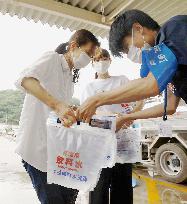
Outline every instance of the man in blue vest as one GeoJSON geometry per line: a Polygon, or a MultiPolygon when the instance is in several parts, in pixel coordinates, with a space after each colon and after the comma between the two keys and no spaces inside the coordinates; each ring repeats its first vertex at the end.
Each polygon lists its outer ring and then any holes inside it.
{"type": "MultiPolygon", "coordinates": [[[[165,103],[139,112],[130,114],[117,120],[117,131],[125,124],[123,123],[140,118],[150,118],[162,116],[165,121],[167,118],[166,114],[173,114],[177,107],[181,97],[187,104],[187,15],[182,15],[176,16],[168,20],[162,27],[147,14],[139,10],[130,10],[125,12],[115,19],[111,26],[109,37],[109,45],[111,53],[116,57],[123,57],[124,53],[131,61],[141,64],[140,74],[141,78],[130,81],[128,85],[119,88],[112,91],[101,93],[89,98],[85,103],[81,105],[77,111],[77,120],[89,122],[96,109],[100,106],[105,105],[124,103],[136,101],[144,99],[158,95],[165,90],[165,103]]],[[[112,204],[124,199],[123,194],[125,187],[123,182],[122,173],[116,176],[116,183],[117,189],[116,194],[111,201],[112,204]]],[[[131,197],[131,204],[133,199],[131,197]]]]}
{"type": "Polygon", "coordinates": [[[181,97],[187,104],[187,15],[180,15],[173,17],[166,22],[162,27],[147,14],[139,10],[128,10],[115,19],[111,26],[109,37],[109,46],[112,54],[116,57],[123,57],[123,54],[127,54],[127,57],[134,62],[141,64],[140,74],[141,78],[131,81],[128,86],[122,86],[115,90],[99,94],[88,99],[77,111],[77,118],[86,122],[88,122],[94,113],[97,107],[107,104],[116,104],[124,102],[130,102],[144,99],[155,96],[167,89],[169,83],[171,88],[167,92],[167,97],[165,97],[165,105],[160,105],[148,111],[144,114],[144,118],[157,117],[164,114],[164,121],[166,118],[166,113],[173,114],[178,106],[181,97]]]}

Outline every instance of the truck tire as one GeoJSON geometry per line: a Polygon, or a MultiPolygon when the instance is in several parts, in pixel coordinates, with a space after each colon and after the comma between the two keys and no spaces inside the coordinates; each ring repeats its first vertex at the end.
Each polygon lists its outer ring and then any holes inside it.
{"type": "Polygon", "coordinates": [[[155,158],[155,162],[158,173],[168,181],[175,183],[181,183],[187,180],[187,152],[183,146],[179,144],[175,143],[168,143],[159,147],[156,152],[155,158]]]}

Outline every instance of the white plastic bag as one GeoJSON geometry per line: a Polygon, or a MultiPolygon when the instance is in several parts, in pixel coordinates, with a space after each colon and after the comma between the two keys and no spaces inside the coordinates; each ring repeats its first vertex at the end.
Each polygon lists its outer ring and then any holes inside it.
{"type": "Polygon", "coordinates": [[[115,164],[116,158],[115,156],[116,148],[110,148],[113,146],[116,146],[116,141],[115,134],[112,133],[111,130],[103,129],[95,127],[91,127],[85,124],[79,126],[75,126],[71,128],[66,128],[60,125],[52,124],[51,121],[48,121],[47,128],[48,138],[47,136],[48,159],[47,179],[48,183],[53,183],[61,185],[70,188],[77,189],[83,192],[93,190],[97,183],[98,182],[101,170],[104,167],[110,166],[115,164]],[[110,151],[110,160],[107,160],[107,156],[110,151]],[[111,150],[109,149],[113,149],[113,153],[111,150]]]}
{"type": "Polygon", "coordinates": [[[116,162],[119,163],[132,163],[141,162],[142,157],[141,156],[141,129],[139,128],[129,128],[127,129],[122,129],[116,134],[117,140],[117,158],[116,162]]]}
{"type": "MultiPolygon", "coordinates": [[[[110,129],[111,133],[110,131],[109,134],[113,133],[115,135],[116,127],[116,117],[114,116],[95,115],[94,115],[92,118],[91,126],[96,125],[94,126],[110,129]],[[97,121],[102,121],[101,123],[97,121]]],[[[111,144],[105,157],[104,158],[105,161],[103,163],[103,168],[108,168],[106,167],[112,168],[115,164],[116,160],[117,146],[117,140],[115,136],[114,136],[109,138],[111,139],[109,143],[111,144]],[[105,163],[107,161],[106,165],[105,163]]]]}

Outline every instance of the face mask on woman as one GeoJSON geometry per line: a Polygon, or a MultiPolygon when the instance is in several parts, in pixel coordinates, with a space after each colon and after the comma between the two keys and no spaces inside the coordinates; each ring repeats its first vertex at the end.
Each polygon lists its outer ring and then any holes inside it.
{"type": "Polygon", "coordinates": [[[99,74],[103,74],[107,72],[110,66],[110,60],[107,60],[103,61],[93,62],[93,67],[95,71],[99,74]]]}
{"type": "Polygon", "coordinates": [[[127,54],[127,58],[131,60],[133,62],[141,64],[142,62],[142,50],[145,49],[149,49],[151,46],[147,43],[146,43],[143,35],[144,46],[141,48],[136,47],[134,44],[134,39],[133,28],[132,30],[132,43],[127,54]]]}
{"type": "Polygon", "coordinates": [[[78,51],[73,51],[72,54],[72,58],[74,66],[74,69],[80,69],[85,67],[90,63],[91,59],[88,55],[88,54],[81,50],[80,49],[80,53],[78,56],[76,52],[78,51]]]}

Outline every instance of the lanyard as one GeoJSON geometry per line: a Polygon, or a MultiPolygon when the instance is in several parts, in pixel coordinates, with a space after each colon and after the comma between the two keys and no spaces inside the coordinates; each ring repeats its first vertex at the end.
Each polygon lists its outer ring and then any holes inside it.
{"type": "Polygon", "coordinates": [[[167,119],[167,86],[166,89],[164,91],[164,108],[163,121],[166,121],[167,119]]]}

